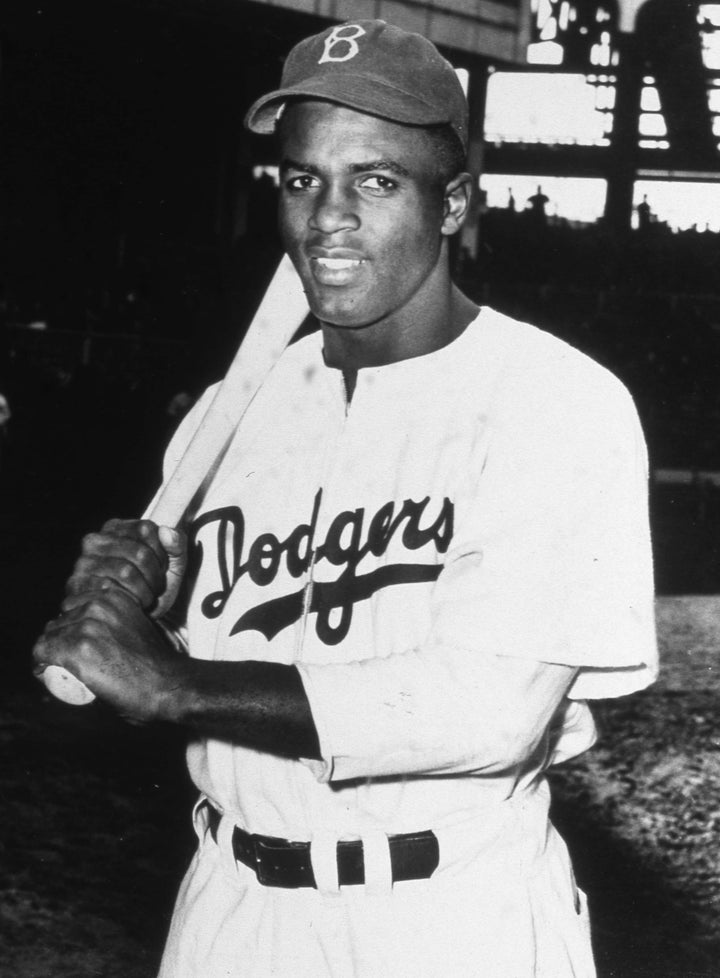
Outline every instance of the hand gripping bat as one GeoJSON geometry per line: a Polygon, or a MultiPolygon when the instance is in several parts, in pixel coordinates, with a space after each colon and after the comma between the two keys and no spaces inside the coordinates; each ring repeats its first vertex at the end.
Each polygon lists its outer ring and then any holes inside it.
{"type": "MultiPolygon", "coordinates": [[[[176,526],[209,471],[221,454],[254,397],[307,315],[308,305],[300,280],[289,258],[284,255],[223,381],[218,388],[185,452],[144,515],[159,525],[176,526]]],[[[49,664],[41,675],[46,687],[56,698],[73,705],[83,705],[93,701],[96,697],[83,683],[67,670],[59,666],[49,664]]]]}

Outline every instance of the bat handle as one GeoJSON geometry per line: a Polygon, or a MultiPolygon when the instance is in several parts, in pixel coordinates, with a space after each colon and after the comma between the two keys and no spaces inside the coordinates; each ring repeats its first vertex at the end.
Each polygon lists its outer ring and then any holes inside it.
{"type": "Polygon", "coordinates": [[[42,679],[48,691],[56,698],[70,705],[86,705],[95,700],[95,696],[84,683],[64,668],[56,665],[48,665],[42,674],[42,679]]]}

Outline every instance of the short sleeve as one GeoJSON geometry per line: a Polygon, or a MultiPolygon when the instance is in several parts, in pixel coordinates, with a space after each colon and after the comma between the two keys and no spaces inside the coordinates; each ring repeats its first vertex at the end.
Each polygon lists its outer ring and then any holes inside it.
{"type": "MultiPolygon", "coordinates": [[[[317,727],[325,764],[312,768],[319,779],[411,774],[499,773],[533,758],[562,699],[583,700],[624,694],[651,684],[657,673],[653,580],[647,499],[648,457],[633,399],[615,377],[581,354],[545,335],[523,334],[512,356],[506,357],[490,396],[466,399],[474,431],[453,496],[455,518],[452,541],[437,581],[428,592],[428,629],[405,650],[343,663],[298,663],[317,727]],[[529,702],[527,683],[545,676],[544,695],[529,702]]],[[[561,755],[566,756],[592,743],[591,723],[575,723],[576,731],[563,733],[561,755]]],[[[579,702],[573,716],[587,718],[587,710],[579,702]]]]}
{"type": "Polygon", "coordinates": [[[469,477],[457,509],[459,515],[452,547],[433,596],[431,643],[469,646],[490,654],[528,658],[575,667],[580,670],[570,694],[574,699],[621,695],[650,684],[658,673],[654,621],[654,594],[647,497],[647,451],[636,412],[627,390],[607,372],[588,361],[572,371],[556,371],[554,384],[543,392],[537,382],[489,422],[485,451],[469,477]]]}

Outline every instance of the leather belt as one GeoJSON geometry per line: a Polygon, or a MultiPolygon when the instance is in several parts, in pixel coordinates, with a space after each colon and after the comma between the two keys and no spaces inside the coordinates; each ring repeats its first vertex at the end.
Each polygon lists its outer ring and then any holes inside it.
{"type": "MultiPolygon", "coordinates": [[[[266,886],[287,888],[316,887],[310,855],[310,843],[293,841],[249,833],[237,826],[233,830],[232,842],[234,855],[237,860],[254,871],[259,882],[266,886]]],[[[439,846],[437,838],[430,829],[416,833],[388,835],[393,882],[431,878],[439,863],[439,846]]],[[[361,840],[337,842],[337,860],[339,885],[360,885],[365,883],[363,848],[361,840]]],[[[215,842],[221,815],[208,803],[208,827],[215,842]]]]}

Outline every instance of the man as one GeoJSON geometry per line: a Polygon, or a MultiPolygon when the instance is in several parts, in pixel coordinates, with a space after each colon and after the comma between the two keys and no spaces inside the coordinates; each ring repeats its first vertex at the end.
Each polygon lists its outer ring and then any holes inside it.
{"type": "MultiPolygon", "coordinates": [[[[277,131],[280,150],[280,224],[285,245],[299,272],[321,330],[291,346],[254,399],[189,528],[191,570],[186,575],[182,534],[142,521],[113,521],[85,540],[62,610],[35,647],[38,671],[51,662],[68,668],[128,720],[180,723],[190,731],[189,770],[201,793],[193,818],[200,845],[179,894],[162,966],[162,978],[257,976],[566,978],[594,974],[586,914],[563,844],[549,823],[545,768],[592,745],[594,733],[585,698],[626,693],[652,682],[656,665],[643,439],[630,398],[614,377],[548,334],[472,304],[450,281],[447,244],[465,220],[472,184],[463,164],[468,110],[455,74],[428,41],[375,20],[333,27],[297,46],[287,59],[281,88],[255,102],[246,120],[253,132],[277,131]],[[183,582],[190,593],[184,635],[191,657],[178,656],[162,621],[183,582]]],[[[169,464],[181,453],[200,417],[196,411],[182,425],[168,452],[169,464]]]]}

